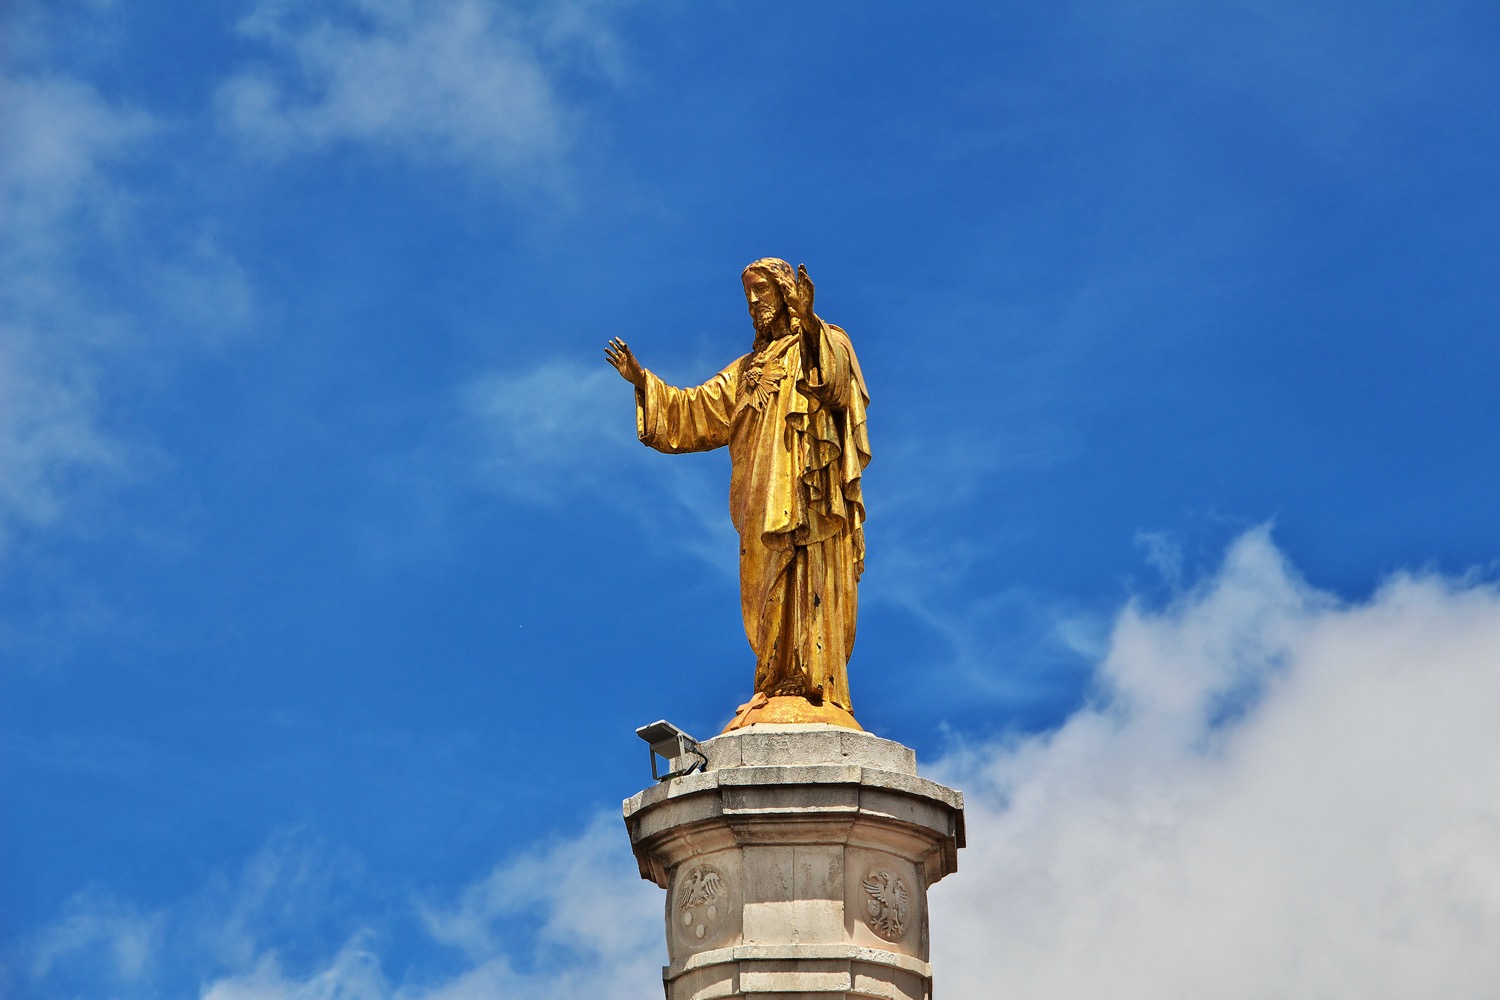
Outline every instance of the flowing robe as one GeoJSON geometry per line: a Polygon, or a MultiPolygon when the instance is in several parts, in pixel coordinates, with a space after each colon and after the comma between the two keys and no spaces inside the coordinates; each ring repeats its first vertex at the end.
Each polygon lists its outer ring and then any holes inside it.
{"type": "Polygon", "coordinates": [[[755,690],[768,696],[798,695],[851,710],[846,666],[855,640],[858,583],[865,556],[860,478],[870,456],[865,414],[869,398],[850,340],[841,328],[817,321],[818,368],[807,370],[799,334],[779,338],[740,358],[699,387],[670,387],[648,371],[644,388],[637,392],[637,430],[642,443],[665,453],[705,451],[728,445],[731,457],[730,512],[740,539],[741,604],[745,631],[757,658],[755,690]]]}

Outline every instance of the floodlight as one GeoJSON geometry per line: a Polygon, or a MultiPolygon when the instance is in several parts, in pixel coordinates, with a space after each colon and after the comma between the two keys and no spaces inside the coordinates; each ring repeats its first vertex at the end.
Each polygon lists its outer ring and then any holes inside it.
{"type": "Polygon", "coordinates": [[[650,745],[650,758],[653,778],[660,781],[689,774],[696,770],[706,770],[707,758],[700,750],[698,742],[674,725],[664,720],[659,720],[651,724],[638,728],[635,733],[650,745]],[[690,755],[697,756],[697,760],[683,767],[659,775],[657,757],[663,758],[671,768],[671,762],[690,755]]]}

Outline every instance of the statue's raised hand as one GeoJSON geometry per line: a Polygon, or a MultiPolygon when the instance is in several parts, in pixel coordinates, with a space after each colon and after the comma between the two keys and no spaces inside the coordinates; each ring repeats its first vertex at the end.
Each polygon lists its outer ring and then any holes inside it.
{"type": "Polygon", "coordinates": [[[804,265],[799,265],[795,287],[787,302],[788,308],[795,322],[794,326],[800,332],[802,347],[802,356],[808,378],[815,383],[821,381],[817,371],[821,364],[818,355],[818,320],[813,310],[814,288],[804,265]]]}
{"type": "Polygon", "coordinates": [[[644,388],[646,381],[645,371],[635,358],[627,344],[619,338],[614,338],[606,343],[605,352],[606,360],[617,370],[624,379],[639,389],[644,388]]]}
{"type": "Polygon", "coordinates": [[[814,287],[807,272],[805,265],[799,265],[794,294],[788,304],[789,309],[794,317],[799,320],[802,328],[810,332],[816,329],[816,318],[814,312],[814,287]]]}

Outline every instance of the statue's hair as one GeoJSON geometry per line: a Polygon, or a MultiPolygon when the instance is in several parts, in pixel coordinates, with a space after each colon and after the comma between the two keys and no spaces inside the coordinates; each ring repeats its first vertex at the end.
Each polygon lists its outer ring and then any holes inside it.
{"type": "Polygon", "coordinates": [[[755,261],[745,267],[744,275],[754,271],[761,273],[773,282],[783,294],[783,298],[788,300],[795,295],[796,283],[796,272],[787,261],[777,258],[766,257],[755,261]]]}

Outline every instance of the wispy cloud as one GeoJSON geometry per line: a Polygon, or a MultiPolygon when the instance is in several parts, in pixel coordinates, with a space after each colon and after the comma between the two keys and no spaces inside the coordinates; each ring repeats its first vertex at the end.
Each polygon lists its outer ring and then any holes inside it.
{"type": "Polygon", "coordinates": [[[0,536],[14,523],[46,523],[55,518],[70,481],[82,470],[119,466],[122,447],[100,427],[98,349],[113,340],[119,321],[93,308],[78,274],[78,260],[91,240],[120,228],[127,196],[109,181],[108,166],[136,153],[157,124],[143,111],[113,107],[82,82],[62,76],[5,79],[0,90],[5,142],[0,143],[0,191],[8,236],[0,244],[0,536]]]}
{"type": "Polygon", "coordinates": [[[473,458],[486,484],[526,503],[551,503],[583,497],[635,516],[642,532],[689,552],[732,575],[737,573],[737,546],[727,510],[727,472],[696,457],[658,456],[641,446],[635,433],[631,388],[601,361],[589,366],[571,358],[549,360],[527,369],[490,371],[477,377],[462,390],[463,409],[476,434],[473,458]]]}
{"type": "Polygon", "coordinates": [[[286,972],[278,956],[273,953],[262,956],[253,969],[245,973],[213,981],[201,993],[202,1000],[384,1000],[392,996],[392,988],[382,972],[378,955],[370,951],[362,935],[352,939],[325,965],[308,975],[300,976],[286,972]]]}
{"type": "Polygon", "coordinates": [[[1018,706],[1057,696],[1057,691],[1074,688],[1102,649],[1109,622],[1109,611],[1015,585],[992,591],[976,590],[973,578],[988,554],[974,544],[933,541],[920,528],[904,534],[899,528],[885,528],[873,538],[878,546],[860,588],[865,607],[884,605],[896,608],[928,630],[935,641],[926,644],[922,660],[908,666],[921,671],[932,682],[914,681],[916,690],[950,691],[961,685],[969,698],[998,706],[1018,706]]]}
{"type": "Polygon", "coordinates": [[[58,969],[69,968],[75,978],[79,972],[106,981],[136,983],[148,974],[159,950],[164,914],[146,914],[132,906],[93,892],[85,892],[70,900],[63,915],[43,931],[31,944],[28,974],[32,981],[47,981],[58,969]]]}
{"type": "Polygon", "coordinates": [[[147,234],[140,198],[122,178],[124,171],[151,156],[163,123],[145,110],[110,103],[85,81],[65,75],[30,75],[0,80],[0,212],[6,220],[6,238],[0,242],[0,542],[19,526],[53,524],[71,501],[106,475],[122,473],[138,454],[138,445],[109,423],[106,402],[133,354],[211,340],[243,327],[253,311],[252,286],[236,261],[202,233],[164,252],[160,233],[147,234]]]}
{"type": "Polygon", "coordinates": [[[960,873],[933,891],[935,960],[947,990],[970,996],[1185,998],[1484,996],[1500,978],[1500,958],[1487,943],[1500,938],[1500,730],[1492,723],[1500,689],[1500,593],[1491,585],[1418,576],[1397,576],[1366,604],[1345,605],[1301,582],[1262,530],[1241,538],[1216,576],[1160,611],[1134,605],[1119,616],[1098,673],[1099,701],[1043,737],[970,748],[942,763],[941,771],[967,792],[970,837],[960,873]]]}
{"type": "Polygon", "coordinates": [[[23,261],[38,261],[75,248],[76,232],[60,226],[63,221],[79,213],[92,215],[107,228],[117,215],[119,191],[108,181],[107,167],[137,150],[141,142],[160,127],[153,117],[141,110],[110,105],[84,82],[63,75],[7,78],[0,100],[8,140],[0,151],[9,252],[23,261]]]}
{"type": "Polygon", "coordinates": [[[423,948],[460,952],[460,962],[437,962],[444,972],[409,972],[410,939],[398,944],[391,912],[359,866],[295,835],[277,835],[234,879],[215,878],[191,896],[149,915],[97,893],[80,896],[57,921],[34,938],[20,970],[21,984],[41,997],[60,987],[84,995],[151,998],[184,986],[206,1000],[463,1000],[499,997],[515,1000],[583,996],[614,1000],[635,1000],[658,987],[661,956],[659,889],[639,879],[619,818],[604,814],[580,833],[511,857],[450,901],[408,899],[393,909],[421,914],[415,932],[423,948]],[[321,951],[316,945],[339,923],[347,932],[321,951]],[[366,904],[351,909],[351,897],[366,904]]]}
{"type": "Polygon", "coordinates": [[[634,437],[628,407],[628,388],[603,364],[590,368],[569,360],[552,359],[526,370],[490,371],[479,376],[462,389],[464,409],[474,419],[482,441],[477,459],[492,484],[523,499],[545,502],[570,491],[602,489],[605,474],[600,470],[606,456],[618,455],[634,437]]]}
{"type": "Polygon", "coordinates": [[[946,525],[975,517],[976,492],[999,473],[1025,472],[1056,463],[1066,446],[1058,434],[1027,444],[1002,434],[985,440],[967,439],[961,429],[936,441],[927,441],[907,427],[897,426],[885,444],[876,443],[876,478],[867,488],[869,518],[866,528],[870,553],[861,587],[862,614],[869,618],[895,608],[928,631],[919,659],[907,665],[943,682],[913,685],[938,691],[961,683],[973,698],[996,706],[1032,703],[1075,685],[1100,651],[1112,608],[1086,608],[1082,603],[1021,586],[994,587],[995,552],[1011,529],[1002,518],[985,519],[955,536],[946,525]]]}
{"type": "Polygon", "coordinates": [[[479,0],[320,0],[314,3],[260,0],[240,23],[241,32],[265,46],[266,60],[238,72],[220,87],[217,102],[227,123],[251,141],[257,150],[278,156],[352,142],[392,148],[412,157],[436,157],[538,184],[545,179],[539,168],[556,162],[581,126],[578,109],[565,94],[568,80],[611,75],[617,68],[614,46],[594,4],[571,2],[559,4],[484,3],[479,0]]]}

